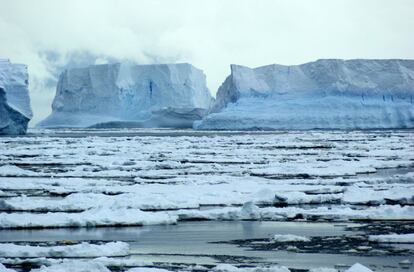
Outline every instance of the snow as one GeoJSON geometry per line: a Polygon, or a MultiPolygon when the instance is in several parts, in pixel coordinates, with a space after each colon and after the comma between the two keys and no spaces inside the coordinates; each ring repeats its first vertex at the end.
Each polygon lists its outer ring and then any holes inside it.
{"type": "Polygon", "coordinates": [[[414,242],[414,233],[409,233],[411,234],[393,234],[377,235],[373,235],[369,236],[369,240],[372,241],[383,243],[400,243],[413,244],[414,242]]]}
{"type": "Polygon", "coordinates": [[[349,60],[326,59],[299,65],[287,66],[275,64],[252,69],[247,67],[236,65],[231,65],[231,75],[226,79],[217,92],[217,98],[210,114],[202,120],[195,123],[195,128],[200,129],[301,129],[330,128],[347,129],[358,128],[362,129],[375,128],[414,128],[414,109],[413,105],[414,87],[414,60],[365,60],[361,59],[349,60]]]}
{"type": "Polygon", "coordinates": [[[22,134],[26,133],[28,123],[32,116],[28,87],[28,79],[27,66],[22,64],[14,64],[5,59],[0,59],[0,134],[22,134]]]}
{"type": "Polygon", "coordinates": [[[276,242],[309,242],[310,240],[309,238],[301,236],[289,234],[281,235],[282,234],[277,234],[273,236],[272,240],[276,242]]]}
{"type": "Polygon", "coordinates": [[[126,242],[111,242],[100,245],[90,244],[85,242],[75,245],[53,246],[34,246],[26,245],[4,244],[0,244],[0,257],[12,257],[14,258],[19,257],[31,258],[36,257],[57,257],[61,258],[63,257],[67,258],[80,257],[90,257],[113,256],[125,256],[129,254],[129,246],[126,242]]]}
{"type": "Polygon", "coordinates": [[[358,263],[355,264],[345,271],[346,272],[373,272],[372,270],[358,263]]]}
{"type": "Polygon", "coordinates": [[[205,76],[202,71],[189,64],[171,64],[139,65],[128,63],[112,64],[96,65],[85,68],[76,68],[67,70],[60,75],[55,98],[52,107],[53,111],[51,115],[37,125],[41,127],[87,127],[91,126],[106,127],[110,126],[115,127],[131,126],[146,127],[192,127],[192,122],[202,117],[210,107],[213,100],[209,91],[206,86],[205,76]]]}

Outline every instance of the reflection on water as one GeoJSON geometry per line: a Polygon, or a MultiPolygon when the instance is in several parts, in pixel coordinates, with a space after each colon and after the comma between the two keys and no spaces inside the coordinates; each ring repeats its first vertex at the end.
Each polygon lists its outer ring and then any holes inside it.
{"type": "MultiPolygon", "coordinates": [[[[354,263],[359,262],[377,269],[377,271],[401,271],[397,263],[407,258],[407,256],[401,257],[395,256],[367,257],[338,254],[308,254],[282,251],[255,251],[228,244],[214,244],[209,242],[234,240],[239,239],[254,239],[269,238],[276,234],[292,234],[304,236],[334,236],[352,233],[345,230],[345,224],[338,225],[327,223],[283,222],[258,222],[253,221],[231,222],[204,222],[184,222],[177,225],[115,228],[29,230],[2,230],[0,237],[0,242],[23,241],[52,241],[67,240],[90,241],[128,241],[131,246],[131,258],[143,261],[181,263],[214,264],[221,262],[233,263],[250,262],[268,263],[283,265],[293,268],[304,268],[325,266],[330,267],[340,264],[350,265],[354,263]]],[[[358,234],[356,231],[351,234],[358,234]]]]}

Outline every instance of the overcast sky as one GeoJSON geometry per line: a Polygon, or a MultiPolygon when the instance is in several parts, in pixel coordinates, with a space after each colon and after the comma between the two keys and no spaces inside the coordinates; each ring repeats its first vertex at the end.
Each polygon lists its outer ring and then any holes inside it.
{"type": "Polygon", "coordinates": [[[238,0],[137,0],[133,1],[77,0],[62,1],[56,0],[0,0],[0,58],[9,58],[13,62],[24,63],[29,66],[31,100],[34,113],[33,125],[45,117],[51,110],[51,101],[54,95],[57,74],[69,63],[70,67],[117,60],[130,60],[140,63],[165,63],[188,62],[205,71],[210,91],[214,94],[221,83],[229,73],[229,64],[234,63],[254,67],[273,63],[286,64],[297,64],[323,58],[414,58],[414,0],[238,0]]]}

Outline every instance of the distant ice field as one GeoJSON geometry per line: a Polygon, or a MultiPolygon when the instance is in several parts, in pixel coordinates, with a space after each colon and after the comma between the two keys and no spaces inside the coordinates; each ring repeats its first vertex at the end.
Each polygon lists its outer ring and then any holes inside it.
{"type": "Polygon", "coordinates": [[[118,130],[34,130],[24,137],[1,137],[0,157],[0,228],[63,227],[163,224],[173,224],[183,220],[289,220],[293,219],[318,220],[414,219],[414,130],[386,131],[296,131],[258,132],[209,132],[186,130],[151,130],[127,129],[118,130]]]}

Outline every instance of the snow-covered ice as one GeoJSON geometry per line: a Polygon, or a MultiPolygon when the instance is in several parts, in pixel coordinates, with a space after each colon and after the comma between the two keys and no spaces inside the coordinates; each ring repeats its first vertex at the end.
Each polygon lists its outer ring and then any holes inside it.
{"type": "Polygon", "coordinates": [[[358,263],[355,264],[345,271],[346,272],[373,272],[372,270],[358,263]]]}
{"type": "Polygon", "coordinates": [[[29,258],[38,257],[51,257],[60,258],[65,257],[67,258],[80,257],[84,258],[89,257],[114,256],[125,256],[129,254],[129,244],[122,242],[111,242],[100,245],[91,244],[85,242],[75,245],[53,246],[34,246],[26,245],[4,244],[0,244],[0,257],[12,257],[16,258],[23,257],[29,258]]]}
{"type": "Polygon", "coordinates": [[[55,137],[51,134],[38,134],[23,139],[15,138],[0,138],[5,148],[0,150],[0,189],[3,196],[0,200],[0,228],[29,227],[80,227],[122,225],[174,224],[181,220],[207,219],[212,220],[285,220],[293,218],[337,220],[370,219],[414,219],[413,202],[414,188],[412,135],[412,131],[328,132],[316,131],[306,132],[209,134],[177,136],[142,136],[131,134],[140,131],[128,130],[123,137],[102,136],[76,137],[77,130],[70,132],[64,137],[55,137]]]}
{"type": "MultiPolygon", "coordinates": [[[[336,222],[328,225],[364,226],[353,222],[363,220],[414,220],[413,132],[409,130],[348,131],[207,132],[195,131],[131,129],[119,130],[37,130],[24,137],[0,137],[0,162],[0,228],[2,233],[33,232],[75,233],[69,244],[41,242],[9,241],[0,243],[0,262],[13,269],[27,263],[40,267],[38,271],[65,271],[70,267],[74,271],[104,271],[114,269],[149,271],[156,269],[172,270],[169,266],[163,267],[155,263],[146,263],[140,258],[155,251],[144,244],[129,241],[127,236],[116,239],[90,236],[86,233],[100,230],[91,227],[104,226],[178,225],[131,228],[131,233],[141,237],[140,230],[168,229],[199,222],[183,222],[198,220],[225,221],[289,221],[265,223],[279,224],[289,223],[314,225],[313,221],[336,222]],[[123,245],[116,251],[107,246],[112,241],[127,241],[133,249],[123,251],[123,245]],[[85,229],[33,230],[18,230],[22,228],[45,228],[77,227],[85,229]],[[82,255],[89,259],[77,259],[82,255]]],[[[356,261],[371,266],[362,259],[352,259],[355,254],[373,254],[382,247],[408,247],[409,234],[393,234],[391,229],[379,235],[367,234],[356,239],[365,239],[369,246],[360,243],[347,253],[339,253],[348,258],[344,263],[347,267],[356,261]],[[374,243],[379,249],[369,249],[374,243]]],[[[296,231],[270,229],[263,238],[266,245],[312,244],[319,236],[311,232],[304,233],[296,231]]],[[[256,267],[239,267],[228,261],[223,265],[217,265],[216,271],[288,271],[278,266],[256,267]]],[[[332,272],[334,263],[328,268],[312,268],[312,272],[332,272]]],[[[215,224],[252,223],[264,224],[264,222],[203,222],[215,224]]],[[[182,266],[174,271],[192,271],[197,269],[182,266]]],[[[276,254],[302,254],[283,249],[276,254]]],[[[167,255],[159,258],[173,259],[178,256],[167,255]]],[[[250,233],[254,232],[243,226],[243,232],[250,233]]],[[[209,266],[196,271],[209,271],[209,266]]],[[[181,254],[179,258],[193,258],[181,254]]],[[[204,255],[198,258],[213,258],[204,255]]]]}
{"type": "Polygon", "coordinates": [[[28,77],[27,66],[22,64],[15,64],[6,59],[0,59],[0,135],[5,134],[22,134],[26,133],[28,123],[32,117],[28,87],[28,77]]]}
{"type": "Polygon", "coordinates": [[[395,234],[375,235],[371,235],[369,238],[370,241],[373,241],[383,243],[401,243],[414,244],[414,233],[410,233],[408,234],[395,234]]]}
{"type": "Polygon", "coordinates": [[[41,127],[87,127],[91,126],[104,127],[191,127],[194,120],[201,119],[208,110],[214,100],[206,86],[205,76],[202,71],[189,64],[172,64],[138,65],[130,63],[113,64],[95,65],[85,68],[75,68],[64,71],[61,75],[57,87],[56,94],[52,107],[53,111],[51,115],[37,125],[41,127]]]}
{"type": "Polygon", "coordinates": [[[266,272],[290,272],[290,270],[286,267],[280,266],[260,267],[248,268],[250,267],[241,267],[241,268],[228,264],[220,264],[213,268],[212,271],[223,272],[260,272],[258,271],[266,272]]]}
{"type": "Polygon", "coordinates": [[[0,272],[15,272],[15,270],[13,269],[9,269],[5,267],[1,262],[0,264],[0,272]]]}
{"type": "MultiPolygon", "coordinates": [[[[286,267],[277,265],[269,266],[245,267],[239,267],[229,264],[220,264],[211,268],[200,266],[190,267],[183,267],[180,269],[166,269],[151,267],[138,267],[125,270],[127,272],[163,272],[176,271],[180,272],[203,271],[228,272],[290,272],[291,270],[286,267]]],[[[42,268],[30,270],[33,272],[69,272],[67,271],[76,272],[110,272],[110,270],[97,259],[93,260],[69,260],[61,262],[57,262],[48,266],[42,266],[42,268]]],[[[373,272],[370,269],[360,264],[356,263],[344,272],[373,272]]],[[[328,268],[314,268],[308,271],[311,272],[338,272],[338,269],[328,268]]],[[[0,265],[0,272],[15,272],[16,270],[12,269],[8,269],[1,264],[0,265]]]]}
{"type": "Polygon", "coordinates": [[[340,221],[369,219],[370,220],[396,220],[401,219],[414,220],[414,207],[407,206],[402,208],[398,205],[384,205],[376,207],[370,207],[363,209],[356,209],[347,205],[342,206],[326,207],[326,206],[310,208],[296,207],[292,207],[276,208],[272,207],[260,208],[250,202],[241,207],[232,207],[203,210],[180,210],[174,213],[178,215],[179,220],[264,220],[269,220],[280,221],[297,218],[302,219],[320,219],[340,221]]]}
{"type": "Polygon", "coordinates": [[[65,262],[53,264],[50,266],[42,266],[41,268],[32,270],[30,271],[37,272],[91,272],[108,272],[112,271],[100,263],[99,262],[89,261],[67,261],[65,262]]]}
{"type": "Polygon", "coordinates": [[[308,271],[310,272],[338,272],[338,270],[334,268],[330,268],[323,267],[319,268],[313,268],[308,271]]]}
{"type": "MultiPolygon", "coordinates": [[[[202,271],[231,272],[291,272],[288,268],[282,266],[254,267],[238,267],[228,264],[221,264],[210,269],[203,267],[195,267],[198,269],[194,269],[190,267],[177,270],[166,269],[150,267],[139,267],[126,270],[126,272],[162,272],[177,271],[181,272],[202,271]]],[[[99,262],[93,261],[66,261],[61,263],[57,263],[49,266],[42,266],[42,268],[30,270],[33,272],[69,272],[67,271],[76,272],[110,272],[110,270],[99,262]]],[[[344,272],[373,272],[370,269],[360,264],[355,264],[344,272]]],[[[312,272],[338,272],[338,269],[328,268],[314,268],[309,271],[312,272]]],[[[12,269],[8,269],[1,264],[0,265],[0,272],[15,272],[16,270],[12,269]]]]}
{"type": "Polygon", "coordinates": [[[139,267],[137,268],[133,268],[126,271],[128,272],[168,272],[169,270],[159,268],[145,267],[139,267]]]}
{"type": "Polygon", "coordinates": [[[80,213],[65,213],[61,212],[53,213],[15,213],[11,214],[5,213],[0,213],[0,228],[28,228],[51,227],[80,227],[103,226],[120,226],[166,224],[175,224],[177,221],[177,216],[164,213],[144,212],[138,209],[119,208],[107,206],[105,207],[89,209],[80,213]]]}
{"type": "Polygon", "coordinates": [[[217,98],[211,113],[200,122],[195,122],[195,127],[199,129],[299,129],[330,128],[348,129],[357,128],[414,128],[414,108],[413,104],[414,88],[414,61],[393,59],[387,60],[375,60],[357,59],[353,60],[323,59],[299,65],[286,66],[277,64],[260,67],[253,69],[238,65],[231,65],[231,73],[220,87],[217,93],[217,98]]]}
{"type": "Polygon", "coordinates": [[[307,242],[311,240],[307,237],[290,234],[275,234],[272,239],[273,241],[278,242],[297,242],[295,241],[303,242],[307,242]]]}

